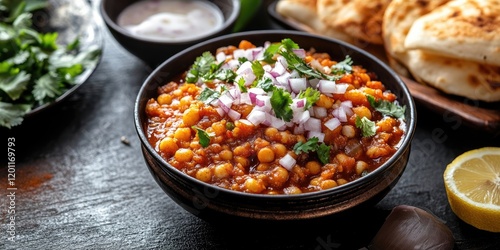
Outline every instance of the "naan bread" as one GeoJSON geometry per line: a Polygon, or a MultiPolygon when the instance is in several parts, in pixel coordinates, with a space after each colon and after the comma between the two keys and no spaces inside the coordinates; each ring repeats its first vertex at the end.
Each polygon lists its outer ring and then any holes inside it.
{"type": "Polygon", "coordinates": [[[281,15],[292,19],[300,23],[305,25],[310,28],[313,33],[319,34],[341,40],[348,42],[353,42],[354,38],[350,36],[338,29],[325,25],[319,18],[317,11],[317,0],[279,0],[276,5],[276,12],[281,15]]]}
{"type": "Polygon", "coordinates": [[[389,57],[395,59],[396,61],[403,62],[407,61],[406,54],[407,50],[405,47],[405,40],[410,29],[415,21],[424,15],[430,12],[439,6],[444,4],[450,0],[421,0],[417,1],[409,0],[392,0],[387,7],[383,16],[382,31],[385,49],[389,57]]]}
{"type": "Polygon", "coordinates": [[[351,36],[374,44],[383,44],[382,33],[382,21],[385,9],[392,0],[317,0],[317,8],[320,20],[327,25],[334,28],[342,30],[351,36]]]}
{"type": "Polygon", "coordinates": [[[446,93],[469,98],[469,99],[490,102],[500,101],[500,67],[496,66],[481,64],[475,62],[444,57],[429,53],[426,53],[422,50],[410,50],[408,53],[408,67],[413,76],[420,81],[441,90],[446,93]]]}
{"type": "Polygon", "coordinates": [[[407,49],[420,49],[441,55],[455,58],[500,66],[500,0],[455,0],[447,3],[427,14],[415,20],[406,38],[404,45],[407,49]]]}

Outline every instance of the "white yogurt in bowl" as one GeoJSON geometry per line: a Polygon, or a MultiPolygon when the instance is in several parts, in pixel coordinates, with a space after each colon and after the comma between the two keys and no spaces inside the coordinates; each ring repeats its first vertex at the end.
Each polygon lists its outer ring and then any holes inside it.
{"type": "Polygon", "coordinates": [[[224,24],[224,16],[218,7],[208,1],[190,0],[145,0],[134,3],[123,10],[118,17],[117,21],[118,25],[126,29],[133,35],[143,38],[160,41],[186,41],[193,40],[208,35],[224,24]]]}

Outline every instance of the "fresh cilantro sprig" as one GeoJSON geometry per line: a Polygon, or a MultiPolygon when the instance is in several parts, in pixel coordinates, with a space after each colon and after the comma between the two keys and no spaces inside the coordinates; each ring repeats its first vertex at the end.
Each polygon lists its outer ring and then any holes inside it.
{"type": "Polygon", "coordinates": [[[401,106],[396,103],[387,101],[388,100],[376,100],[375,97],[374,97],[370,95],[366,95],[367,99],[372,107],[376,110],[380,112],[384,115],[393,116],[391,117],[399,118],[403,118],[405,114],[406,106],[401,106]]]}
{"type": "Polygon", "coordinates": [[[304,109],[305,110],[306,110],[313,106],[319,99],[321,94],[320,91],[317,90],[310,87],[309,87],[304,91],[300,91],[298,95],[298,98],[304,98],[306,99],[306,103],[304,109]]]}
{"type": "Polygon", "coordinates": [[[351,57],[348,55],[347,54],[344,60],[337,63],[331,67],[332,71],[332,73],[336,75],[350,73],[352,72],[352,66],[353,62],[351,57]]]}
{"type": "Polygon", "coordinates": [[[299,48],[299,46],[289,38],[287,38],[282,40],[281,45],[277,53],[284,57],[288,64],[289,69],[298,71],[301,74],[306,76],[310,78],[321,79],[325,79],[334,81],[338,79],[338,76],[333,76],[325,74],[311,67],[301,58],[296,54],[292,51],[299,48]]]}
{"type": "Polygon", "coordinates": [[[200,145],[205,148],[209,146],[210,142],[210,137],[215,135],[213,133],[209,133],[202,129],[198,127],[194,126],[192,126],[192,129],[196,130],[199,140],[200,145]]]}
{"type": "Polygon", "coordinates": [[[293,149],[296,154],[306,153],[307,154],[311,152],[316,152],[318,158],[322,164],[326,164],[329,162],[330,156],[330,152],[331,148],[323,142],[319,144],[319,140],[317,137],[313,137],[311,138],[305,142],[298,142],[295,144],[293,149]]]}
{"type": "Polygon", "coordinates": [[[64,46],[60,45],[57,40],[59,34],[55,32],[43,33],[36,30],[32,22],[33,11],[46,7],[48,2],[44,0],[7,0],[0,2],[0,44],[1,48],[0,57],[0,126],[10,128],[22,123],[24,115],[37,106],[51,102],[78,83],[78,78],[86,69],[95,67],[100,57],[101,51],[97,46],[80,49],[78,38],[64,46]]]}
{"type": "Polygon", "coordinates": [[[233,82],[236,77],[236,73],[229,69],[225,69],[221,68],[224,62],[218,63],[216,59],[210,52],[206,51],[201,56],[197,57],[195,61],[188,71],[185,79],[187,83],[196,83],[200,81],[205,82],[211,82],[216,79],[228,82],[233,82]]]}
{"type": "Polygon", "coordinates": [[[363,137],[370,137],[376,134],[376,126],[375,122],[374,122],[369,119],[365,117],[359,118],[361,117],[356,117],[355,124],[356,127],[360,129],[361,129],[363,137]]]}
{"type": "Polygon", "coordinates": [[[213,101],[219,98],[221,94],[217,91],[207,87],[203,89],[198,98],[198,100],[200,100],[204,102],[205,104],[209,104],[213,101]]]}
{"type": "Polygon", "coordinates": [[[293,110],[291,109],[291,105],[293,102],[289,92],[288,92],[281,88],[274,88],[273,92],[272,93],[270,101],[276,117],[281,119],[287,122],[291,121],[293,117],[293,110]]]}

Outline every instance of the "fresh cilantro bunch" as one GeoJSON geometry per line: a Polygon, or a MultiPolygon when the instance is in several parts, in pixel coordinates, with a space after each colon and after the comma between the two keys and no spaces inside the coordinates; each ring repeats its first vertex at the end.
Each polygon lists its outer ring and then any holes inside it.
{"type": "Polygon", "coordinates": [[[57,44],[58,32],[42,33],[36,30],[32,23],[32,12],[47,6],[47,1],[33,0],[1,0],[0,6],[0,126],[10,128],[22,123],[24,115],[37,106],[53,101],[77,83],[77,77],[88,68],[93,67],[97,64],[101,52],[99,48],[93,47],[80,52],[78,39],[65,46],[57,44]]]}

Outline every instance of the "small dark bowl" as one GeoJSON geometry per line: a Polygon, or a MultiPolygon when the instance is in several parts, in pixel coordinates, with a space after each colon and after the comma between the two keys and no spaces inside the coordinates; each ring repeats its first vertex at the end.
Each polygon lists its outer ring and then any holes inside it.
{"type": "Polygon", "coordinates": [[[410,144],[416,127],[416,108],[408,89],[396,73],[377,58],[358,48],[343,42],[302,32],[272,30],[274,31],[256,31],[232,34],[210,40],[185,50],[172,57],[158,67],[145,81],[136,100],[134,113],[136,129],[142,145],[142,151],[149,170],[160,187],[175,201],[188,211],[202,218],[208,218],[221,215],[227,217],[236,218],[289,221],[314,219],[330,215],[345,214],[340,212],[353,211],[353,208],[373,205],[380,201],[397,182],[406,167],[410,152],[410,144]],[[398,96],[399,103],[406,106],[406,133],[396,153],[385,163],[376,170],[361,178],[338,187],[332,189],[294,195],[272,195],[252,194],[223,189],[200,181],[185,174],[168,164],[154,149],[149,143],[145,135],[145,129],[147,118],[144,110],[148,100],[157,95],[157,88],[189,68],[196,58],[207,50],[213,52],[219,47],[238,44],[243,38],[257,45],[261,45],[268,41],[280,41],[285,38],[289,38],[304,48],[314,47],[318,52],[327,52],[334,58],[342,58],[346,55],[350,55],[355,64],[361,64],[369,71],[374,72],[385,85],[389,89],[398,96]]]}
{"type": "Polygon", "coordinates": [[[117,24],[117,19],[120,13],[127,7],[140,0],[102,0],[99,7],[101,15],[107,27],[116,41],[128,51],[143,61],[150,66],[154,68],[174,54],[193,45],[200,43],[214,37],[230,33],[239,15],[240,9],[240,0],[206,0],[220,8],[224,17],[223,25],[217,29],[203,37],[191,40],[175,41],[159,41],[143,37],[139,37],[132,34],[122,27],[117,24]]]}

